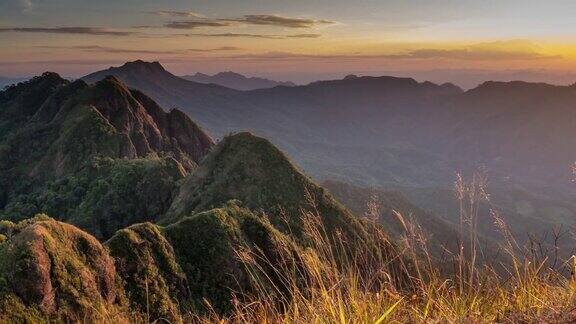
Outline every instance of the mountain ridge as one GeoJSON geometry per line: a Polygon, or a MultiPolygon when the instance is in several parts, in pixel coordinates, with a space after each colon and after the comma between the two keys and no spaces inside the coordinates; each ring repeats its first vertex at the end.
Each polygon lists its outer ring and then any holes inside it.
{"type": "Polygon", "coordinates": [[[193,75],[188,75],[180,76],[184,79],[201,83],[216,84],[237,90],[246,91],[265,88],[270,88],[278,86],[293,86],[297,85],[288,81],[277,81],[265,78],[257,77],[247,77],[239,73],[229,71],[225,71],[210,75],[198,72],[193,75]]]}

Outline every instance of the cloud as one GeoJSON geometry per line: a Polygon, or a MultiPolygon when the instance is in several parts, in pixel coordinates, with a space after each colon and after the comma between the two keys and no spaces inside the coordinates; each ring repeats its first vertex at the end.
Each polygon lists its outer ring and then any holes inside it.
{"type": "Polygon", "coordinates": [[[540,46],[528,40],[504,40],[506,41],[486,42],[473,44],[452,48],[431,48],[411,49],[388,55],[383,56],[390,59],[442,59],[465,60],[526,60],[547,59],[560,58],[560,56],[543,54],[540,46]]]}
{"type": "Polygon", "coordinates": [[[529,41],[517,40],[511,40],[509,41],[504,41],[480,43],[453,49],[446,49],[434,48],[410,50],[403,53],[388,55],[387,58],[408,59],[444,59],[467,60],[526,60],[561,58],[561,56],[542,54],[539,46],[529,41]]]}
{"type": "Polygon", "coordinates": [[[319,34],[294,34],[292,35],[287,35],[284,37],[289,38],[318,38],[322,36],[319,34]]]}
{"type": "Polygon", "coordinates": [[[322,36],[319,34],[292,34],[284,35],[262,34],[238,33],[195,33],[193,34],[187,34],[186,36],[212,37],[218,37],[241,38],[248,38],[271,39],[280,39],[301,38],[318,38],[322,36]]]}
{"type": "Polygon", "coordinates": [[[387,58],[408,59],[446,59],[469,60],[503,60],[518,59],[522,60],[531,59],[554,58],[553,57],[533,52],[511,51],[484,50],[462,49],[452,49],[448,50],[442,49],[421,49],[408,52],[404,54],[390,55],[386,56],[387,58]]]}
{"type": "Polygon", "coordinates": [[[193,29],[201,27],[228,27],[236,25],[259,25],[274,26],[288,28],[310,28],[318,26],[335,24],[335,21],[300,18],[296,18],[273,15],[247,15],[237,18],[205,18],[180,21],[171,21],[163,25],[167,28],[186,29],[193,29]]]}
{"type": "Polygon", "coordinates": [[[0,0],[0,14],[25,14],[32,13],[35,8],[34,3],[30,0],[0,0]]]}
{"type": "Polygon", "coordinates": [[[235,22],[246,24],[257,25],[266,25],[283,27],[290,28],[310,28],[321,25],[326,25],[335,24],[335,21],[325,20],[321,20],[301,18],[295,18],[276,15],[246,15],[240,18],[224,19],[221,20],[235,22]]]}
{"type": "Polygon", "coordinates": [[[135,49],[116,48],[112,47],[99,46],[95,45],[96,46],[37,46],[37,48],[54,49],[60,49],[79,50],[89,52],[99,52],[119,54],[152,54],[156,55],[173,54],[200,53],[219,52],[241,50],[237,47],[225,46],[215,48],[201,49],[192,48],[194,49],[170,50],[157,50],[135,49]]]}
{"type": "Polygon", "coordinates": [[[168,28],[179,29],[193,29],[203,27],[227,27],[232,25],[232,22],[216,20],[210,20],[205,19],[201,20],[181,21],[174,21],[164,24],[164,27],[168,28]]]}
{"type": "Polygon", "coordinates": [[[369,60],[393,60],[402,59],[406,60],[417,59],[441,59],[486,61],[507,60],[526,60],[549,59],[561,58],[557,56],[544,55],[537,52],[528,51],[510,50],[507,51],[481,48],[477,46],[472,46],[471,48],[455,49],[420,49],[397,54],[362,54],[358,53],[330,54],[320,55],[314,54],[283,52],[272,52],[245,54],[226,57],[243,60],[267,60],[290,61],[306,60],[329,61],[346,61],[369,60]]]}
{"type": "Polygon", "coordinates": [[[0,32],[13,32],[36,33],[42,33],[65,34],[72,34],[95,35],[122,36],[127,36],[136,34],[133,32],[112,30],[104,28],[96,27],[48,27],[44,28],[40,27],[10,27],[8,28],[0,28],[0,32]]]}
{"type": "Polygon", "coordinates": [[[18,3],[23,13],[27,13],[32,11],[34,9],[34,5],[32,1],[30,0],[19,0],[18,3]]]}
{"type": "Polygon", "coordinates": [[[204,16],[200,14],[192,11],[186,11],[166,10],[158,10],[156,11],[152,11],[146,12],[149,14],[161,16],[175,17],[188,18],[201,18],[204,16]]]}

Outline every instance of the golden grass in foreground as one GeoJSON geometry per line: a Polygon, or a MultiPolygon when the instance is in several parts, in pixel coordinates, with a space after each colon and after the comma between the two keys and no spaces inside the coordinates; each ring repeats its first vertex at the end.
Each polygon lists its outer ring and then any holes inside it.
{"type": "MultiPolygon", "coordinates": [[[[470,184],[466,184],[458,177],[456,188],[458,198],[461,202],[461,229],[470,233],[459,244],[460,251],[453,254],[449,267],[455,269],[452,275],[442,275],[437,262],[428,252],[425,237],[417,226],[398,215],[405,228],[405,237],[394,258],[411,274],[411,288],[398,289],[386,271],[390,258],[384,251],[368,251],[364,249],[351,249],[342,238],[334,239],[326,235],[318,216],[312,213],[303,215],[305,230],[311,241],[311,246],[302,256],[308,268],[307,279],[304,285],[295,269],[276,269],[292,292],[289,296],[272,294],[265,290],[255,296],[243,296],[246,301],[236,303],[235,312],[225,317],[214,314],[204,317],[191,316],[191,320],[200,322],[271,323],[374,323],[438,322],[576,322],[576,282],[572,275],[576,270],[576,259],[571,258],[560,267],[551,268],[546,257],[536,257],[520,248],[497,213],[493,213],[494,222],[505,238],[502,249],[507,256],[505,265],[500,264],[498,270],[479,261],[475,223],[479,201],[488,198],[484,191],[482,178],[475,178],[470,184]],[[381,265],[373,267],[376,261],[381,265]]],[[[250,269],[254,280],[267,281],[258,269],[250,269]]],[[[373,235],[386,241],[386,235],[375,225],[373,235]]],[[[239,258],[262,258],[256,254],[248,255],[239,250],[239,258]]],[[[262,282],[263,287],[271,282],[262,282]]]]}

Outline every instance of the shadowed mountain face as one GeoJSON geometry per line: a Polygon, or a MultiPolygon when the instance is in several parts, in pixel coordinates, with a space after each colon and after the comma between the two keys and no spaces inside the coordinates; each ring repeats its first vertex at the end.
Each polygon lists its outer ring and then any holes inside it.
{"type": "MultiPolygon", "coordinates": [[[[542,186],[569,185],[572,177],[571,167],[576,158],[574,130],[576,125],[576,86],[554,86],[546,84],[519,82],[486,82],[478,87],[452,99],[445,104],[442,111],[436,116],[434,134],[438,134],[438,142],[447,144],[443,150],[436,145],[431,147],[451,156],[461,163],[473,163],[486,166],[488,170],[502,177],[511,177],[510,183],[525,183],[542,186]]],[[[427,142],[433,145],[435,141],[429,138],[427,142]]]]}
{"type": "Polygon", "coordinates": [[[341,202],[357,215],[363,216],[367,218],[375,218],[385,225],[396,238],[406,233],[398,216],[405,217],[407,221],[412,221],[420,225],[425,233],[440,241],[444,240],[441,244],[446,245],[458,237],[454,225],[416,206],[407,199],[404,194],[397,190],[385,190],[374,188],[365,188],[335,181],[324,181],[323,186],[341,202]]]}
{"type": "Polygon", "coordinates": [[[268,88],[272,88],[278,86],[295,86],[295,84],[291,82],[284,82],[276,81],[264,78],[254,77],[247,77],[241,74],[230,72],[221,72],[214,75],[209,75],[201,73],[197,73],[193,75],[186,75],[181,77],[184,79],[200,83],[211,84],[215,84],[227,87],[233,89],[245,91],[268,88]]]}

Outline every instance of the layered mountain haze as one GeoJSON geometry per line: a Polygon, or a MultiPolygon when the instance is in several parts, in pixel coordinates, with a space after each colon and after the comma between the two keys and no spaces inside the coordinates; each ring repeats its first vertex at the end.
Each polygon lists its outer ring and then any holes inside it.
{"type": "MultiPolygon", "coordinates": [[[[244,92],[227,91],[218,94],[218,99],[211,100],[212,93],[194,92],[194,99],[165,100],[164,91],[156,91],[149,86],[161,78],[138,73],[146,67],[157,69],[166,79],[170,74],[154,63],[135,62],[124,66],[88,76],[86,80],[94,80],[95,75],[114,74],[132,86],[146,91],[165,106],[177,106],[198,120],[211,133],[218,138],[231,131],[250,130],[269,138],[286,151],[306,170],[318,179],[337,178],[370,184],[385,185],[393,183],[415,185],[437,184],[438,180],[435,174],[453,173],[455,169],[472,170],[485,165],[500,178],[516,177],[515,181],[543,184],[553,181],[566,184],[570,166],[575,157],[568,149],[571,129],[574,123],[571,110],[575,87],[517,82],[488,82],[466,92],[450,84],[438,85],[428,82],[419,83],[409,78],[349,76],[341,80],[315,82],[305,86],[281,87],[244,92]],[[348,165],[356,165],[361,168],[365,179],[349,175],[348,165]],[[328,161],[319,161],[314,155],[332,154],[334,146],[339,153],[328,161]],[[140,75],[137,82],[123,75],[128,66],[134,67],[131,73],[140,75]],[[363,156],[368,161],[358,161],[353,151],[364,150],[373,152],[363,156]],[[419,167],[418,160],[435,167],[419,167]],[[394,179],[387,175],[388,170],[394,170],[394,179]],[[521,138],[526,140],[520,145],[513,145],[521,138]],[[536,119],[544,121],[537,125],[531,122],[536,119]],[[550,128],[555,131],[544,134],[550,128]],[[378,160],[379,166],[373,165],[378,160]]],[[[191,84],[181,80],[170,89],[173,98],[183,98],[178,93],[191,84]]]]}
{"type": "MultiPolygon", "coordinates": [[[[219,138],[232,131],[250,130],[269,139],[289,154],[304,171],[320,181],[337,180],[364,187],[399,188],[405,193],[420,192],[409,198],[413,204],[443,218],[454,226],[459,223],[457,210],[445,215],[446,209],[437,210],[430,203],[437,192],[444,192],[440,200],[457,209],[452,187],[457,172],[467,176],[480,171],[488,177],[492,200],[505,210],[504,220],[518,225],[519,240],[523,242],[533,237],[545,237],[555,225],[569,227],[575,223],[570,217],[558,216],[552,222],[545,211],[556,210],[555,215],[569,215],[575,193],[571,180],[571,168],[576,156],[571,149],[575,121],[573,107],[575,87],[522,82],[487,82],[466,92],[451,84],[438,85],[430,82],[418,82],[409,78],[383,77],[361,77],[350,75],[341,80],[319,81],[303,86],[285,87],[221,94],[217,100],[199,100],[203,96],[198,93],[194,100],[170,100],[166,105],[176,105],[199,120],[209,132],[219,138]],[[546,209],[534,208],[528,214],[522,206],[541,206],[545,200],[546,209]],[[205,105],[198,102],[211,102],[205,105]]],[[[490,208],[486,205],[482,212],[481,236],[499,237],[490,219],[490,208]]],[[[142,75],[135,87],[156,82],[142,75]]],[[[135,62],[126,65],[159,66],[155,63],[135,62]]],[[[125,67],[106,71],[121,76],[125,67]]],[[[159,100],[164,97],[152,91],[151,96],[159,100]]],[[[548,235],[545,242],[552,244],[548,235]]]]}
{"type": "Polygon", "coordinates": [[[198,72],[193,75],[185,75],[181,78],[188,80],[201,83],[212,84],[216,84],[230,88],[243,91],[277,87],[278,86],[295,86],[296,84],[286,81],[276,81],[264,78],[256,77],[247,77],[241,74],[229,71],[227,72],[222,72],[212,75],[203,74],[198,72]]]}
{"type": "MultiPolygon", "coordinates": [[[[230,132],[248,130],[268,138],[285,151],[310,174],[320,179],[334,177],[351,178],[344,169],[349,165],[366,164],[362,166],[365,176],[375,176],[364,181],[380,182],[381,173],[387,173],[387,167],[399,168],[406,164],[396,162],[398,155],[410,156],[421,155],[416,161],[428,160],[428,152],[414,152],[412,145],[407,145],[406,140],[397,135],[408,136],[407,130],[419,123],[410,117],[442,98],[461,92],[459,88],[449,84],[439,86],[428,82],[420,83],[408,78],[380,77],[347,78],[343,80],[317,82],[306,86],[281,87],[243,92],[228,91],[219,93],[216,99],[211,92],[201,92],[186,89],[199,84],[180,79],[159,68],[159,64],[136,61],[117,68],[113,68],[92,74],[82,79],[92,82],[109,74],[115,75],[132,87],[143,90],[164,106],[180,108],[200,123],[216,138],[220,138],[230,132]],[[376,169],[370,165],[373,161],[353,161],[357,156],[353,151],[364,149],[375,150],[376,154],[365,157],[371,160],[387,160],[388,164],[376,169]],[[161,79],[173,80],[172,87],[160,89],[154,85],[161,79]],[[334,146],[340,153],[333,159],[320,161],[315,157],[333,153],[334,146]],[[153,76],[139,71],[155,70],[158,75],[153,76]],[[170,93],[170,97],[166,97],[166,91],[170,93]]],[[[408,177],[400,180],[412,183],[429,179],[404,172],[389,177],[408,177]]],[[[442,158],[435,158],[434,164],[443,164],[442,158]]],[[[429,171],[426,177],[435,177],[429,171]]],[[[383,181],[397,181],[389,178],[383,181]]]]}

